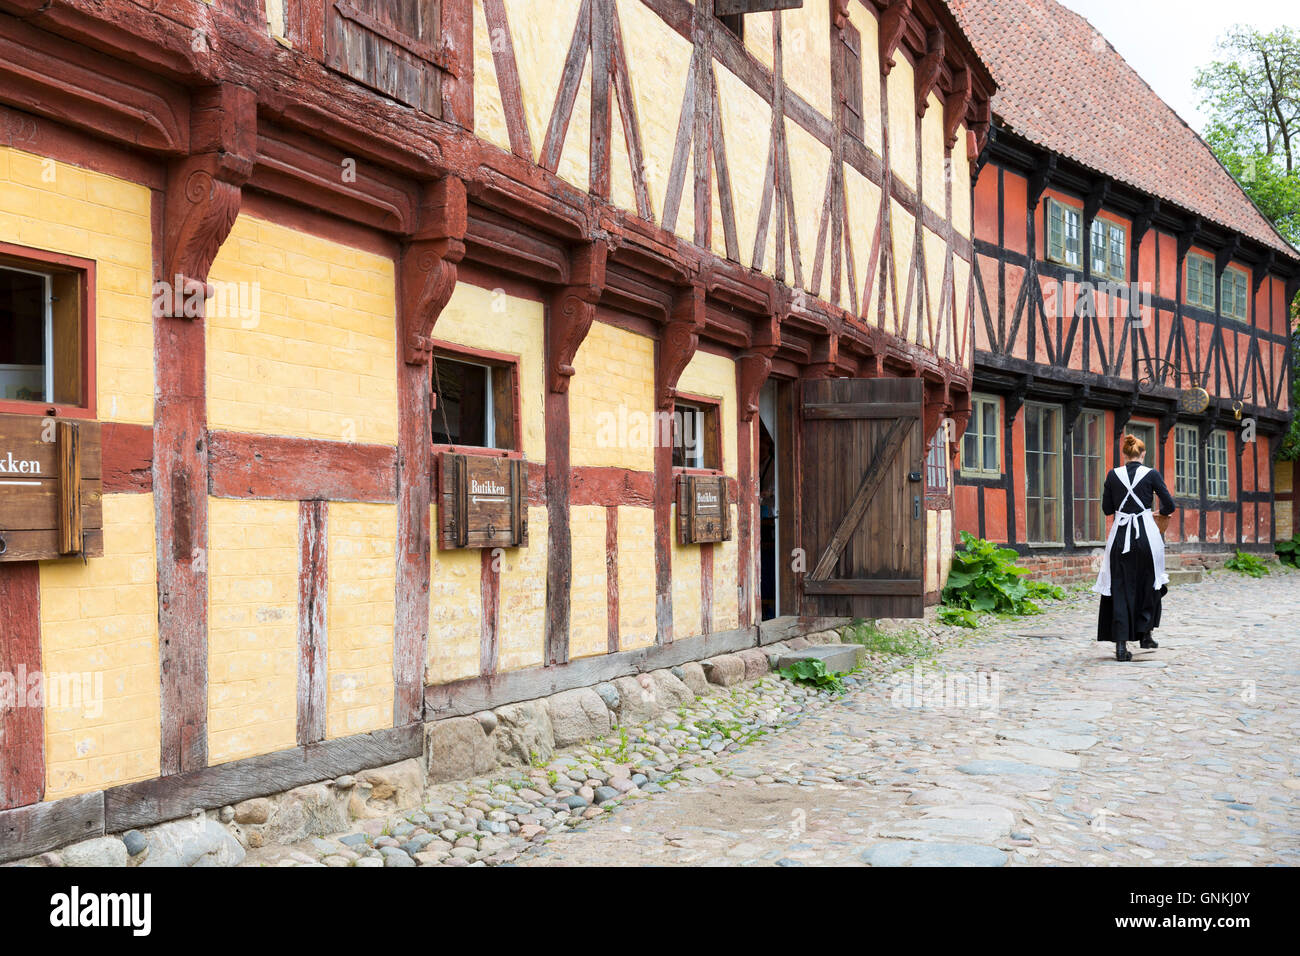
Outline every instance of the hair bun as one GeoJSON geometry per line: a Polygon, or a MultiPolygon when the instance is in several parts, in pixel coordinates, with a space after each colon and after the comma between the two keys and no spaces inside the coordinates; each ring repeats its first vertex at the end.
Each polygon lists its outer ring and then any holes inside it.
{"type": "Polygon", "coordinates": [[[1122,442],[1122,452],[1125,457],[1130,458],[1136,458],[1144,455],[1146,449],[1144,443],[1134,435],[1130,434],[1124,434],[1122,442]]]}

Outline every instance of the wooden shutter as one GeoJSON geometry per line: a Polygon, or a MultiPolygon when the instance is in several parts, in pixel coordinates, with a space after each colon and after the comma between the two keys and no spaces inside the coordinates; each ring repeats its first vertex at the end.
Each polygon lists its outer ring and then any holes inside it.
{"type": "Polygon", "coordinates": [[[863,96],[863,79],[861,61],[861,37],[856,28],[847,24],[839,31],[837,47],[840,54],[835,64],[840,76],[841,125],[845,132],[854,137],[860,142],[864,141],[863,96]]]}
{"type": "Polygon", "coordinates": [[[331,0],[326,29],[326,62],[328,66],[398,101],[434,116],[441,115],[441,70],[446,64],[441,52],[440,0],[331,0]]]}
{"type": "Polygon", "coordinates": [[[528,543],[527,520],[527,464],[523,460],[498,457],[445,453],[440,456],[438,530],[439,547],[443,549],[467,548],[526,547],[528,543]]]}
{"type": "Polygon", "coordinates": [[[797,9],[803,7],[803,0],[715,0],[714,9],[715,15],[720,16],[741,15],[749,13],[765,12],[788,9],[797,9]]]}
{"type": "Polygon", "coordinates": [[[802,423],[802,542],[809,569],[802,579],[804,614],[832,616],[885,617],[919,617],[923,614],[925,509],[922,476],[924,445],[922,436],[923,384],[921,379],[822,379],[803,382],[802,423]]]}

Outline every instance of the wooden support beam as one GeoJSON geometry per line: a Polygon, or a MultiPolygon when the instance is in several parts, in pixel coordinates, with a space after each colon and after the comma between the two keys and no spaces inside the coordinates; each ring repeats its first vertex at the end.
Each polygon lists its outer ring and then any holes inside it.
{"type": "Polygon", "coordinates": [[[945,149],[952,150],[956,144],[958,128],[965,118],[972,96],[972,82],[970,67],[964,67],[955,74],[951,91],[946,94],[944,101],[944,125],[945,149]]]}
{"type": "Polygon", "coordinates": [[[155,420],[153,470],[158,578],[161,736],[160,773],[164,776],[199,769],[207,765],[208,658],[207,649],[208,613],[208,493],[205,322],[208,271],[237,218],[244,184],[254,168],[257,138],[257,112],[254,91],[231,84],[199,90],[192,98],[190,122],[192,155],[172,163],[162,204],[162,269],[155,284],[154,313],[155,420]]]}
{"type": "Polygon", "coordinates": [[[916,116],[923,116],[927,110],[929,95],[936,89],[944,65],[945,51],[945,35],[943,30],[936,26],[927,32],[926,43],[927,52],[917,67],[914,79],[916,116]]]}
{"type": "MultiPolygon", "coordinates": [[[[44,797],[46,771],[45,754],[44,698],[34,699],[28,695],[34,686],[40,686],[43,670],[40,637],[40,572],[38,562],[0,563],[0,675],[8,679],[8,689],[14,695],[11,701],[0,695],[0,811],[37,803],[44,797]]],[[[0,825],[0,847],[12,837],[0,825]]]]}
{"type": "Polygon", "coordinates": [[[420,720],[423,710],[422,690],[426,665],[429,625],[429,591],[432,568],[430,528],[434,464],[431,447],[432,423],[432,391],[430,363],[434,325],[453,294],[467,226],[466,197],[463,182],[455,177],[445,177],[425,187],[417,219],[417,228],[403,246],[397,277],[398,311],[403,353],[397,372],[399,385],[399,425],[397,467],[398,528],[394,639],[394,727],[420,720]]]}
{"type": "Polygon", "coordinates": [[[572,546],[569,515],[571,485],[569,383],[575,371],[573,361],[594,320],[596,307],[605,285],[609,242],[598,238],[571,251],[567,284],[553,291],[548,304],[545,336],[546,392],[546,493],[548,518],[547,608],[544,662],[548,665],[568,662],[572,577],[572,546]]]}
{"type": "Polygon", "coordinates": [[[297,719],[297,744],[304,745],[324,740],[327,731],[326,722],[328,642],[327,630],[328,582],[328,501],[311,500],[299,502],[299,538],[300,550],[299,573],[297,719]]]}
{"type": "Polygon", "coordinates": [[[887,76],[895,64],[895,55],[906,28],[913,0],[890,0],[880,17],[878,38],[879,42],[879,61],[882,74],[887,76]]]}

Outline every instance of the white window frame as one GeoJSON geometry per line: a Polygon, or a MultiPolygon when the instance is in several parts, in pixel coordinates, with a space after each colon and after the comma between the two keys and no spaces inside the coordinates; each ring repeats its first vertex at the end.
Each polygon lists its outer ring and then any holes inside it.
{"type": "Polygon", "coordinates": [[[1127,227],[1113,220],[1095,217],[1090,227],[1089,248],[1090,274],[1113,279],[1120,282],[1127,282],[1127,227]],[[1114,260],[1118,248],[1120,261],[1116,269],[1114,260]],[[1097,267],[1098,251],[1100,251],[1101,268],[1097,267]]]}
{"type": "MultiPolygon", "coordinates": [[[[1025,443],[1025,468],[1024,483],[1026,506],[1026,541],[1032,547],[1063,547],[1065,542],[1063,508],[1063,411],[1061,406],[1044,403],[1026,402],[1023,407],[1026,434],[1025,443]],[[1029,463],[1031,455],[1041,456],[1051,453],[1055,459],[1055,490],[1055,522],[1059,535],[1056,539],[1036,541],[1029,540],[1029,527],[1028,512],[1030,507],[1029,484],[1029,463]],[[1055,419],[1055,449],[1049,453],[1044,451],[1030,452],[1028,445],[1029,411],[1042,410],[1051,413],[1055,419]]],[[[1040,493],[1035,501],[1049,500],[1040,493]]],[[[1042,484],[1040,475],[1040,492],[1042,484]]]]}
{"type": "Polygon", "coordinates": [[[1206,444],[1206,498],[1213,500],[1228,500],[1230,493],[1229,471],[1227,454],[1228,449],[1227,431],[1217,429],[1212,431],[1206,444]]]}
{"type": "Polygon", "coordinates": [[[1220,282],[1220,297],[1223,304],[1220,311],[1223,316],[1244,322],[1248,322],[1249,316],[1250,286],[1248,273],[1240,267],[1229,266],[1225,269],[1220,282]],[[1231,299],[1233,307],[1230,312],[1225,305],[1231,299]],[[1231,283],[1233,290],[1230,296],[1227,292],[1227,286],[1231,283]],[[1237,295],[1239,282],[1241,296],[1237,295]]]}
{"type": "Polygon", "coordinates": [[[1003,436],[1004,424],[1002,420],[1001,403],[997,396],[975,393],[971,398],[972,414],[963,437],[961,475],[968,477],[997,478],[1002,477],[1003,436]],[[991,469],[983,458],[984,440],[989,436],[982,430],[983,422],[983,409],[987,406],[992,406],[994,411],[995,460],[991,469]],[[978,463],[972,466],[967,450],[972,439],[975,448],[979,450],[978,463]]]}
{"type": "Polygon", "coordinates": [[[1046,204],[1047,217],[1045,250],[1047,259],[1074,269],[1083,269],[1083,251],[1082,208],[1049,197],[1046,204]],[[1054,252],[1052,238],[1052,226],[1060,210],[1061,234],[1060,254],[1054,252]]]}
{"type": "MultiPolygon", "coordinates": [[[[435,362],[440,358],[446,362],[454,362],[463,366],[481,368],[485,370],[484,381],[485,394],[484,398],[485,436],[486,444],[480,445],[461,443],[450,447],[479,448],[497,450],[496,433],[495,435],[496,415],[494,388],[494,370],[497,366],[450,355],[434,355],[435,362]]],[[[431,409],[431,413],[434,417],[434,424],[438,424],[437,409],[431,409]]],[[[435,387],[434,394],[438,393],[435,387]]]]}
{"type": "Polygon", "coordinates": [[[1188,253],[1185,264],[1186,280],[1186,287],[1184,291],[1184,298],[1187,304],[1210,311],[1215,310],[1215,297],[1216,279],[1213,258],[1197,253],[1188,253]],[[1191,284],[1192,268],[1199,270],[1197,283],[1198,297],[1193,299],[1191,284]],[[1207,284],[1204,280],[1207,274],[1209,279],[1207,297],[1207,284]],[[1208,266],[1208,273],[1205,267],[1208,266]]]}
{"type": "Polygon", "coordinates": [[[1176,424],[1175,429],[1175,487],[1174,492],[1176,497],[1191,498],[1199,497],[1200,492],[1199,457],[1199,433],[1196,425],[1176,424]]]}
{"type": "Polygon", "coordinates": [[[1097,538],[1085,538],[1077,536],[1077,527],[1071,530],[1076,533],[1075,544],[1103,545],[1106,531],[1105,519],[1102,510],[1102,501],[1107,471],[1105,467],[1106,454],[1105,415],[1103,411],[1086,409],[1081,411],[1074,427],[1072,443],[1071,475],[1075,475],[1074,458],[1081,458],[1095,461],[1095,472],[1097,480],[1095,499],[1080,495],[1072,483],[1072,495],[1076,525],[1081,505],[1086,508],[1094,507],[1100,533],[1097,538]],[[1096,449],[1080,450],[1081,436],[1087,434],[1086,423],[1091,417],[1098,420],[1098,444],[1096,449]]]}

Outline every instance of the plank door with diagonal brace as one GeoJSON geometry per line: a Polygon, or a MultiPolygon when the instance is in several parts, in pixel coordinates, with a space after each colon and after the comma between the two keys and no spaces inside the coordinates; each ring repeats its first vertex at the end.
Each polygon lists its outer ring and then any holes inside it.
{"type": "Polygon", "coordinates": [[[809,568],[803,579],[803,614],[873,618],[922,616],[924,592],[924,487],[920,480],[924,448],[922,437],[923,384],[920,378],[809,379],[802,384],[802,543],[809,568]]]}

